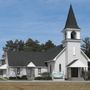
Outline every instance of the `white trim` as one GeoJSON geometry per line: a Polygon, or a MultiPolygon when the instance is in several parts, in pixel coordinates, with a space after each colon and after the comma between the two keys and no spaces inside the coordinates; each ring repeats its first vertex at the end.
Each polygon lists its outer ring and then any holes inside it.
{"type": "Polygon", "coordinates": [[[82,62],[79,60],[78,60],[69,66],[67,67],[75,67],[73,68],[79,67],[77,68],[82,67],[80,68],[84,67],[88,67],[88,65],[86,65],[82,62]]]}
{"type": "Polygon", "coordinates": [[[80,29],[72,28],[66,28],[63,30],[67,31],[65,30],[71,31],[75,30],[76,31],[80,31],[80,29]]]}
{"type": "Polygon", "coordinates": [[[26,66],[29,67],[34,67],[35,68],[36,67],[34,63],[32,62],[31,62],[26,66]]]}
{"type": "Polygon", "coordinates": [[[1,65],[0,68],[1,69],[7,69],[7,64],[3,64],[5,65],[1,65]]]}
{"type": "Polygon", "coordinates": [[[90,62],[90,60],[86,54],[81,50],[81,52],[86,59],[90,62]]]}
{"type": "Polygon", "coordinates": [[[64,52],[66,48],[65,48],[53,59],[54,61],[57,60],[58,57],[64,52]]]}

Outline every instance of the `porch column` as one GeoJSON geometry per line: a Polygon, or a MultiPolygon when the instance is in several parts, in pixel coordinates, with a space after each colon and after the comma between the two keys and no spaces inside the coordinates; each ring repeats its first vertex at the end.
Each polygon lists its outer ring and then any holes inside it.
{"type": "Polygon", "coordinates": [[[81,68],[78,68],[78,78],[81,78],[81,68]]]}
{"type": "Polygon", "coordinates": [[[88,74],[87,73],[88,69],[89,68],[85,67],[85,80],[89,79],[88,78],[88,74]]]}
{"type": "Polygon", "coordinates": [[[71,68],[69,66],[68,71],[68,77],[70,80],[71,76],[71,68]]]}
{"type": "Polygon", "coordinates": [[[27,68],[27,78],[30,80],[34,80],[35,76],[35,68],[29,68],[31,67],[27,68]]]}

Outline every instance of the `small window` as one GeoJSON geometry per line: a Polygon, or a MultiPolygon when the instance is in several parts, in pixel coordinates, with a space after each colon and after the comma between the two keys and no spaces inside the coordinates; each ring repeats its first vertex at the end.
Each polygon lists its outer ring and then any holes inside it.
{"type": "Polygon", "coordinates": [[[0,70],[0,75],[3,75],[3,70],[0,70]]]}
{"type": "Polygon", "coordinates": [[[38,68],[38,74],[41,74],[41,68],[38,68]]]}
{"type": "Polygon", "coordinates": [[[50,65],[50,73],[52,73],[52,65],[50,65]]]}
{"type": "Polygon", "coordinates": [[[20,68],[18,66],[17,71],[18,76],[20,73],[20,68]]]}
{"type": "Polygon", "coordinates": [[[61,72],[61,64],[59,64],[59,72],[61,72]]]}

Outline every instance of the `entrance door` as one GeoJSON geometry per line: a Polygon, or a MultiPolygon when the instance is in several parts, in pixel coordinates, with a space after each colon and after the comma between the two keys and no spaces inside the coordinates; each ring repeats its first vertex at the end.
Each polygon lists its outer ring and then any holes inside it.
{"type": "Polygon", "coordinates": [[[71,68],[71,77],[78,77],[78,68],[71,68]]]}
{"type": "Polygon", "coordinates": [[[35,75],[34,68],[27,68],[27,75],[28,79],[33,80],[35,76],[34,73],[35,75]]]}

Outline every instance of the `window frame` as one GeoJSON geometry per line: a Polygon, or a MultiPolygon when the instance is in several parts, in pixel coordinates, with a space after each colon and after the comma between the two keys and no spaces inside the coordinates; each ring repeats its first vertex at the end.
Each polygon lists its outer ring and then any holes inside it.
{"type": "Polygon", "coordinates": [[[20,75],[20,67],[17,67],[17,75],[20,75]]]}
{"type": "Polygon", "coordinates": [[[38,75],[42,74],[41,73],[41,68],[38,68],[38,75]]]}
{"type": "Polygon", "coordinates": [[[61,72],[61,64],[59,64],[59,72],[61,72]]]}

